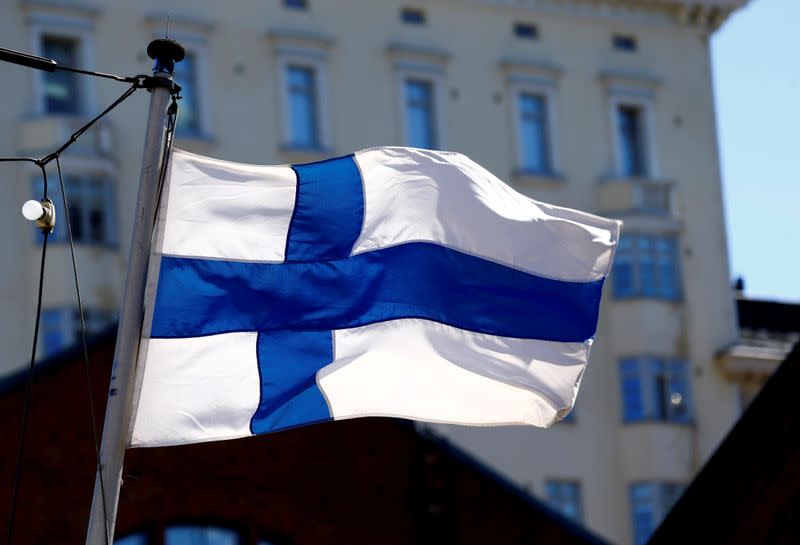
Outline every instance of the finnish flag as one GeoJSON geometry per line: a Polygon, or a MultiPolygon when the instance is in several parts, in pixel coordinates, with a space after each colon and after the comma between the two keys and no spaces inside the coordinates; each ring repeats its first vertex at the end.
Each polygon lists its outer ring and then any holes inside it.
{"type": "Polygon", "coordinates": [[[145,447],[230,439],[324,421],[367,416],[393,416],[433,422],[479,425],[529,424],[547,427],[567,414],[573,406],[596,329],[603,284],[611,266],[621,223],[525,198],[463,154],[384,146],[317,163],[288,166],[258,166],[220,161],[176,150],[172,153],[159,208],[146,295],[146,311],[137,369],[130,446],[145,447]]]}

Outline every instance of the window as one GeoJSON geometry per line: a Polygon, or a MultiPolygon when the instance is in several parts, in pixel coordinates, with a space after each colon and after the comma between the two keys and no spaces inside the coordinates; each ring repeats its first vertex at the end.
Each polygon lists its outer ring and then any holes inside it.
{"type": "Polygon", "coordinates": [[[141,533],[132,534],[119,538],[114,539],[114,545],[148,545],[148,540],[146,534],[141,533]]]}
{"type": "MultiPolygon", "coordinates": [[[[41,320],[42,335],[41,348],[44,356],[48,356],[75,344],[80,340],[80,316],[77,308],[65,307],[47,309],[43,310],[41,320]]],[[[84,319],[88,335],[99,333],[114,321],[115,317],[113,312],[84,308],[84,319]]]]}
{"type": "Polygon", "coordinates": [[[240,541],[239,537],[237,533],[229,529],[210,527],[188,526],[174,526],[166,529],[165,534],[165,545],[239,545],[240,541]]]}
{"type": "Polygon", "coordinates": [[[618,145],[620,175],[626,177],[640,177],[648,175],[647,160],[645,152],[644,117],[644,111],[641,106],[629,104],[618,104],[616,108],[617,137],[618,145]]]}
{"type": "Polygon", "coordinates": [[[569,519],[575,522],[582,522],[582,517],[580,483],[575,481],[559,480],[548,480],[545,485],[545,490],[547,503],[554,509],[569,519]]]}
{"type": "Polygon", "coordinates": [[[301,10],[306,10],[308,7],[308,0],[283,0],[283,6],[290,9],[301,10]]]}
{"type": "MultiPolygon", "coordinates": [[[[186,525],[178,525],[165,528],[163,545],[240,545],[242,541],[238,533],[233,530],[219,527],[186,525]]],[[[150,541],[145,533],[136,533],[115,540],[115,545],[148,545],[150,541]]]]}
{"type": "Polygon", "coordinates": [[[618,35],[620,34],[612,36],[612,44],[614,49],[620,51],[631,52],[635,52],[637,49],[637,42],[635,37],[630,35],[618,35]]]}
{"type": "Polygon", "coordinates": [[[534,40],[538,38],[538,30],[537,26],[531,23],[521,23],[519,22],[514,24],[513,29],[513,33],[517,38],[534,40]]]}
{"type": "Polygon", "coordinates": [[[553,170],[550,159],[550,148],[548,140],[548,124],[546,95],[523,92],[518,96],[519,108],[519,123],[521,158],[521,170],[528,172],[549,173],[553,170]]]}
{"type": "Polygon", "coordinates": [[[286,73],[288,101],[289,133],[289,146],[304,148],[321,148],[319,125],[316,73],[311,66],[289,65],[286,73]]]}
{"type": "Polygon", "coordinates": [[[405,80],[405,95],[406,139],[409,146],[420,148],[433,149],[437,148],[437,140],[434,104],[434,86],[433,81],[411,78],[405,80]]]}
{"type": "Polygon", "coordinates": [[[685,487],[681,484],[657,482],[632,483],[630,490],[631,511],[634,541],[635,545],[644,545],[652,534],[655,529],[683,492],[685,487]]]}
{"type": "MultiPolygon", "coordinates": [[[[47,114],[76,114],[81,113],[81,101],[78,74],[64,71],[56,71],[54,72],[43,72],[43,111],[47,114]]],[[[60,65],[71,67],[76,67],[80,66],[79,57],[79,39],[48,35],[42,35],[41,40],[41,53],[44,57],[53,59],[60,65]]]]}
{"type": "Polygon", "coordinates": [[[414,8],[403,8],[400,13],[400,17],[402,22],[406,24],[417,25],[424,25],[426,21],[425,13],[422,9],[414,8]]]}
{"type": "MultiPolygon", "coordinates": [[[[91,175],[74,175],[66,174],[63,179],[68,198],[69,216],[74,242],[86,244],[112,244],[116,243],[114,224],[116,218],[114,202],[114,185],[106,176],[91,175]]],[[[55,232],[50,236],[53,242],[67,242],[67,230],[60,187],[51,181],[49,185],[50,197],[55,205],[57,222],[55,232]]],[[[43,181],[37,177],[34,183],[34,194],[37,198],[43,194],[43,181]]],[[[37,229],[38,237],[42,234],[37,229]]]]}
{"type": "Polygon", "coordinates": [[[635,422],[651,420],[677,422],[690,422],[692,418],[688,370],[686,362],[682,360],[651,357],[638,357],[620,359],[620,378],[623,418],[623,422],[635,422]]]}
{"type": "Polygon", "coordinates": [[[198,134],[202,132],[201,115],[199,104],[198,91],[197,58],[196,53],[187,51],[184,59],[175,65],[175,79],[181,86],[181,98],[179,106],[176,130],[179,134],[198,134]]]}
{"type": "Polygon", "coordinates": [[[621,236],[618,245],[613,270],[613,290],[615,298],[642,297],[660,298],[674,300],[680,297],[679,259],[677,237],[673,236],[641,235],[634,235],[621,236]]]}

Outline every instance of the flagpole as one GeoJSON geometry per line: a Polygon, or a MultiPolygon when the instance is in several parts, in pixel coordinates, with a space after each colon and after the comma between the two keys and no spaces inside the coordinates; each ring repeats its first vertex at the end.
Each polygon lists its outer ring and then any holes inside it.
{"type": "Polygon", "coordinates": [[[121,478],[125,448],[128,441],[135,370],[142,324],[144,295],[158,193],[158,182],[162,149],[164,144],[167,110],[174,87],[173,79],[174,65],[185,57],[184,47],[172,40],[158,39],[148,44],[147,53],[155,62],[152,78],[148,78],[147,86],[151,93],[147,121],[142,164],[125,287],[122,303],[103,431],[99,471],[96,478],[86,541],[86,545],[107,545],[112,543],[121,483],[121,478]]]}

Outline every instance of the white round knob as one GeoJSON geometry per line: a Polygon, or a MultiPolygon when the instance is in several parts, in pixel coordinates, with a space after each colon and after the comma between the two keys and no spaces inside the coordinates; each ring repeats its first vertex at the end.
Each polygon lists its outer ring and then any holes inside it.
{"type": "Polygon", "coordinates": [[[44,215],[44,210],[40,202],[36,200],[30,200],[25,202],[22,208],[22,213],[25,218],[31,221],[36,221],[44,215]]]}

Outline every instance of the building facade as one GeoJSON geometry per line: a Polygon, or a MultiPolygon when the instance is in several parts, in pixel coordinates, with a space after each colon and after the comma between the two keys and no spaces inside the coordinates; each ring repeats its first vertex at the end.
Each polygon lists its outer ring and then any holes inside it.
{"type": "MultiPolygon", "coordinates": [[[[551,430],[512,428],[477,429],[436,426],[433,430],[460,444],[563,512],[617,544],[642,543],[739,415],[740,383],[732,379],[715,356],[738,340],[730,286],[710,71],[709,36],[744,0],[432,0],[425,2],[345,0],[248,0],[223,9],[217,2],[176,0],[166,9],[158,1],[80,0],[2,0],[4,46],[54,58],[64,64],[128,75],[150,72],[146,43],[166,32],[186,45],[188,54],[175,73],[183,89],[175,146],[221,159],[262,164],[312,161],[377,145],[403,145],[454,150],[469,155],[519,191],[539,200],[625,220],[613,272],[607,284],[598,334],[574,413],[551,430]]],[[[141,90],[80,139],[62,159],[90,330],[114,320],[122,291],[140,165],[147,94],[141,90]]],[[[0,113],[0,153],[38,156],[55,149],[79,126],[126,90],[119,83],[0,64],[2,109],[0,113]]],[[[3,165],[2,235],[0,343],[5,353],[1,371],[15,370],[28,359],[39,261],[39,238],[18,212],[24,200],[41,196],[43,179],[31,165],[3,165]]],[[[46,356],[75,341],[78,323],[64,223],[50,244],[39,350],[46,356]]],[[[56,172],[49,173],[49,191],[58,200],[56,172]]]]}

